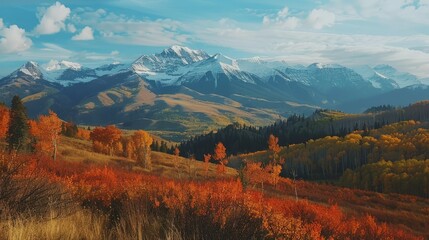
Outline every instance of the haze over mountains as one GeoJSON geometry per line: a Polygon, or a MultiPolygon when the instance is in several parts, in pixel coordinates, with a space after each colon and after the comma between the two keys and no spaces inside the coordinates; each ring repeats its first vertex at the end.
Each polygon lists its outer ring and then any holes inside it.
{"type": "Polygon", "coordinates": [[[327,64],[315,63],[308,66],[292,65],[285,62],[256,57],[247,59],[233,59],[221,54],[210,55],[201,50],[193,50],[186,47],[173,46],[157,54],[142,56],[130,64],[115,63],[94,68],[87,68],[78,63],[66,61],[53,61],[41,64],[30,61],[9,75],[0,80],[1,101],[8,103],[14,94],[21,96],[33,112],[29,113],[34,116],[45,112],[50,108],[59,113],[62,118],[80,123],[93,125],[118,124],[126,128],[142,128],[161,132],[168,137],[169,132],[202,132],[234,122],[238,122],[256,125],[264,125],[281,117],[286,117],[293,113],[308,114],[319,108],[339,109],[348,112],[360,112],[371,106],[385,104],[404,105],[427,98],[429,91],[424,79],[420,79],[411,73],[401,72],[388,65],[364,66],[349,68],[336,64],[327,64]]]}

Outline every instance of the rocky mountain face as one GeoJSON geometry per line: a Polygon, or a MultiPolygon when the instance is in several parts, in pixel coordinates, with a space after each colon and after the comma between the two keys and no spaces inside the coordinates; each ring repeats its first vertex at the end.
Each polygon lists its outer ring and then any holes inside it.
{"type": "Polygon", "coordinates": [[[17,94],[24,98],[33,116],[43,113],[50,109],[56,110],[63,119],[91,125],[116,124],[126,128],[144,128],[148,130],[157,131],[166,138],[174,138],[180,132],[200,133],[235,122],[257,125],[263,125],[294,113],[309,114],[319,108],[339,108],[356,111],[362,107],[364,100],[392,94],[393,98],[402,91],[412,95],[411,91],[424,92],[425,84],[401,89],[400,87],[421,82],[414,75],[400,72],[389,66],[362,66],[351,69],[340,65],[315,63],[308,66],[290,65],[282,61],[266,60],[259,58],[233,59],[221,54],[210,55],[202,51],[179,46],[173,46],[157,54],[142,56],[130,64],[115,63],[94,68],[88,68],[76,63],[65,61],[52,61],[45,65],[29,62],[0,80],[0,101],[9,102],[13,95],[17,94]]]}

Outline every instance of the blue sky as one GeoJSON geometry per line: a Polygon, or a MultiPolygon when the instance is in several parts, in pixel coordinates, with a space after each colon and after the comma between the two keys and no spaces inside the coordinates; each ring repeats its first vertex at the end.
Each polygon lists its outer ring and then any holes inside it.
{"type": "Polygon", "coordinates": [[[6,75],[29,59],[44,64],[51,60],[66,60],[78,62],[89,67],[117,61],[127,63],[144,54],[156,53],[169,46],[176,44],[204,50],[211,54],[220,52],[230,57],[239,58],[258,56],[285,60],[291,63],[309,64],[314,62],[337,63],[347,66],[389,64],[401,70],[410,72],[421,77],[429,77],[429,13],[429,0],[370,0],[348,1],[331,0],[321,1],[237,0],[114,0],[78,0],[47,1],[15,0],[0,4],[0,76],[6,75]]]}

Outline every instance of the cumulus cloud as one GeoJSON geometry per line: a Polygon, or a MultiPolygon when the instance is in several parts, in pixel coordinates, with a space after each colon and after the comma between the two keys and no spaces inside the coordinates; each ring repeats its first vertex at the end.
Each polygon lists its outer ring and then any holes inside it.
{"type": "Polygon", "coordinates": [[[277,13],[278,18],[286,18],[288,16],[289,12],[289,11],[288,7],[285,7],[277,13]]]}
{"type": "Polygon", "coordinates": [[[67,24],[67,30],[72,33],[75,33],[77,31],[76,27],[72,24],[67,24]]]}
{"type": "Polygon", "coordinates": [[[325,27],[330,27],[334,25],[335,21],[335,14],[326,10],[322,9],[315,9],[310,12],[310,13],[307,19],[308,22],[310,26],[311,26],[315,29],[321,29],[325,27]]]}
{"type": "Polygon", "coordinates": [[[110,12],[103,9],[94,10],[82,9],[77,9],[76,13],[72,18],[74,22],[78,24],[91,26],[100,33],[102,37],[108,41],[121,44],[126,44],[148,46],[164,46],[178,44],[182,44],[188,40],[189,36],[183,33],[185,30],[185,26],[181,22],[169,19],[143,20],[138,20],[110,12]]]}
{"type": "Polygon", "coordinates": [[[72,40],[81,41],[83,41],[94,40],[93,29],[91,27],[87,26],[85,27],[84,27],[80,33],[72,37],[72,40]]]}
{"type": "Polygon", "coordinates": [[[294,16],[290,16],[288,7],[285,7],[279,11],[273,16],[269,16],[267,15],[263,17],[263,24],[267,26],[270,25],[274,25],[278,27],[280,27],[287,30],[292,30],[297,28],[300,24],[300,19],[294,16]]]}
{"type": "Polygon", "coordinates": [[[1,18],[0,20],[0,53],[11,53],[22,52],[28,49],[32,46],[32,42],[30,38],[26,37],[25,30],[20,28],[16,25],[12,25],[9,27],[5,27],[1,18]]]}
{"type": "Polygon", "coordinates": [[[306,28],[312,28],[318,30],[322,29],[326,27],[330,27],[334,25],[336,17],[335,18],[335,13],[322,9],[314,9],[308,14],[307,18],[303,17],[303,14],[296,14],[296,16],[290,13],[289,7],[284,7],[283,9],[279,10],[276,14],[266,15],[263,18],[262,23],[267,26],[269,25],[282,28],[286,30],[293,30],[299,27],[306,28]]]}
{"type": "Polygon", "coordinates": [[[52,5],[45,10],[44,11],[40,20],[40,23],[36,26],[35,31],[38,34],[44,35],[45,34],[52,34],[57,33],[66,28],[65,22],[66,20],[69,16],[71,12],[70,8],[68,8],[64,5],[59,2],[56,2],[56,3],[52,5]]]}

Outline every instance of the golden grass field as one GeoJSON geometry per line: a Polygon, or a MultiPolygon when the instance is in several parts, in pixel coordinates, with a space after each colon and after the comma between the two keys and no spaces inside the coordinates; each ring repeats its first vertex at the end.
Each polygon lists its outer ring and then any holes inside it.
{"type": "MultiPolygon", "coordinates": [[[[109,166],[113,165],[118,166],[135,171],[146,171],[146,170],[136,165],[135,161],[123,157],[111,156],[93,152],[91,142],[85,140],[73,139],[75,138],[62,137],[62,142],[59,147],[59,159],[64,161],[88,163],[109,166]]],[[[152,159],[153,169],[150,173],[164,177],[181,178],[194,178],[192,179],[206,178],[204,170],[204,163],[200,161],[192,160],[178,156],[177,159],[178,163],[176,169],[174,164],[176,156],[160,152],[152,152],[152,159]]],[[[217,165],[209,162],[208,178],[215,178],[217,174],[217,165]]],[[[232,177],[237,175],[237,170],[231,168],[227,168],[226,176],[232,177]]]]}

